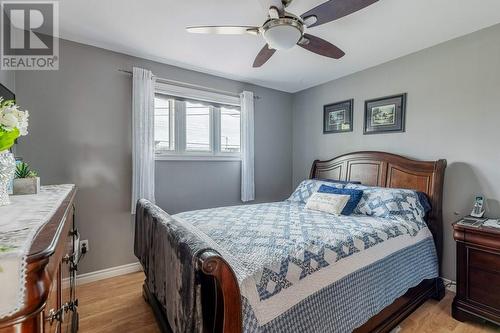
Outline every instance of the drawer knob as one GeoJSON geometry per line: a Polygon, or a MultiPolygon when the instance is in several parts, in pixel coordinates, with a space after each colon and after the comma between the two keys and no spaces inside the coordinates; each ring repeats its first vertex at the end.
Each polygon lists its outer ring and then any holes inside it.
{"type": "Polygon", "coordinates": [[[62,308],[58,310],[52,309],[49,310],[48,315],[46,319],[50,324],[51,326],[55,320],[56,321],[62,322],[64,318],[64,308],[63,310],[62,308]]]}

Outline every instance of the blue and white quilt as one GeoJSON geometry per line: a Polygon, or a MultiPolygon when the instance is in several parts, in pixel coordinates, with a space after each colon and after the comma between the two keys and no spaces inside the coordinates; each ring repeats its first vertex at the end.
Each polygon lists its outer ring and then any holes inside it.
{"type": "Polygon", "coordinates": [[[412,287],[423,280],[438,277],[438,262],[432,236],[423,220],[404,217],[383,218],[363,215],[339,216],[306,209],[303,202],[288,200],[283,202],[227,207],[186,212],[173,216],[178,219],[194,226],[199,236],[203,238],[228,261],[237,276],[242,296],[243,308],[243,326],[245,332],[349,332],[361,325],[412,287]]]}

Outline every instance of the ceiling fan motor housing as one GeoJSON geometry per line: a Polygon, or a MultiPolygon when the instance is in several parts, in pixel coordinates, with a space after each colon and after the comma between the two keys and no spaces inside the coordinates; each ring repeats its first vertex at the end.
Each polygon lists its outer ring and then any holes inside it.
{"type": "Polygon", "coordinates": [[[263,32],[263,36],[270,48],[278,50],[290,49],[297,44],[302,37],[304,28],[302,22],[295,18],[289,17],[282,17],[284,18],[272,19],[267,21],[262,28],[263,32]]]}

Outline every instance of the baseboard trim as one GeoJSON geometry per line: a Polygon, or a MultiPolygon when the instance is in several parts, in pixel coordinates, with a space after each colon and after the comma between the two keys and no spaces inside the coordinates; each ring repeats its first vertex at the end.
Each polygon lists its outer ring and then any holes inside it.
{"type": "Polygon", "coordinates": [[[82,285],[101,280],[109,278],[127,274],[141,271],[142,267],[140,263],[136,262],[137,263],[132,263],[105,269],[87,273],[77,275],[76,282],[77,280],[77,285],[82,285]]]}
{"type": "Polygon", "coordinates": [[[456,281],[451,280],[444,278],[442,278],[442,279],[447,290],[451,292],[456,293],[456,281]]]}

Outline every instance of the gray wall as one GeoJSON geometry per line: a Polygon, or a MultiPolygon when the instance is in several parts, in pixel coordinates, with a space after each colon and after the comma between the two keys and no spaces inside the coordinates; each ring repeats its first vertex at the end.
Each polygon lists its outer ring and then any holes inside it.
{"type": "MultiPolygon", "coordinates": [[[[151,69],[157,76],[235,92],[251,90],[260,97],[255,106],[255,155],[256,201],[281,200],[291,192],[291,126],[291,95],[276,91],[166,65],[67,41],[60,40],[60,71],[19,71],[16,75],[16,90],[18,103],[30,111],[30,135],[20,141],[17,153],[31,163],[39,172],[43,184],[75,183],[79,189],[77,196],[77,222],[82,238],[90,240],[90,251],[81,265],[81,273],[112,267],[136,261],[133,252],[133,224],[129,210],[131,183],[131,76],[117,71],[138,66],[151,69]]],[[[172,213],[192,209],[235,204],[239,204],[240,182],[240,165],[234,162],[157,162],[157,199],[160,206],[172,213]]]]}
{"type": "Polygon", "coordinates": [[[294,95],[293,148],[293,181],[295,185],[307,176],[312,162],[315,158],[326,159],[345,153],[360,150],[382,150],[419,159],[430,159],[446,158],[448,162],[445,179],[444,198],[444,258],[443,273],[445,277],[455,279],[455,247],[450,224],[456,219],[454,212],[465,214],[470,212],[474,195],[482,192],[488,199],[488,215],[500,217],[500,154],[499,150],[500,132],[500,24],[491,28],[471,34],[390,62],[298,93],[294,95]],[[402,92],[408,92],[406,133],[395,134],[363,135],[364,100],[402,92]],[[354,98],[354,132],[322,135],[322,120],[323,104],[354,98]]]}

